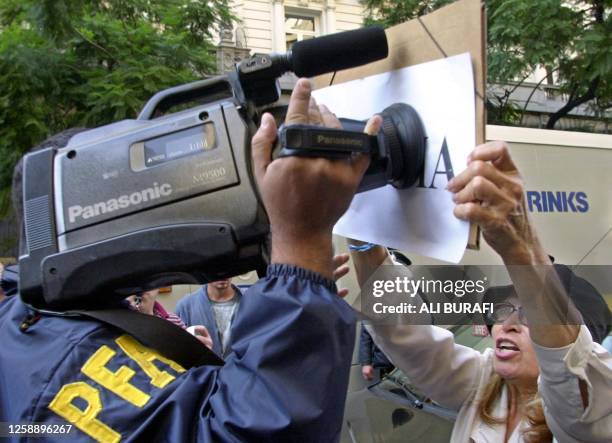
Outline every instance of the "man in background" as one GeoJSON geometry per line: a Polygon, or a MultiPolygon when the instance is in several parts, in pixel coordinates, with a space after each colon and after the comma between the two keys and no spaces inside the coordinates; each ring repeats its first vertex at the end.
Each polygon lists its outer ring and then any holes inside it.
{"type": "Polygon", "coordinates": [[[158,317],[168,321],[186,330],[197,338],[203,344],[207,347],[212,350],[213,342],[206,328],[200,325],[196,325],[188,328],[180,318],[175,314],[166,310],[156,299],[159,293],[159,289],[153,289],[139,294],[135,294],[128,297],[127,300],[131,308],[144,314],[158,317]]]}
{"type": "Polygon", "coordinates": [[[242,295],[239,288],[231,284],[230,278],[212,282],[203,286],[197,291],[181,299],[175,309],[176,313],[187,326],[203,325],[209,332],[213,341],[213,352],[222,357],[226,356],[231,346],[231,330],[239,308],[242,295]]]}
{"type": "Polygon", "coordinates": [[[362,324],[361,328],[359,348],[359,361],[362,368],[362,377],[367,381],[373,381],[376,375],[376,370],[380,371],[379,377],[382,379],[383,377],[394,369],[393,365],[383,352],[377,347],[372,338],[364,326],[362,324]]]}

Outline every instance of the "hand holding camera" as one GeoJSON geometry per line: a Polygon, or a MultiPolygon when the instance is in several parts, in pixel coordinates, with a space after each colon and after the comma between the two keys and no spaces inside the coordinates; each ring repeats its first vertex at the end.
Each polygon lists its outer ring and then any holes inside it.
{"type": "MultiPolygon", "coordinates": [[[[260,128],[253,138],[253,169],[270,222],[272,235],[272,262],[294,264],[320,273],[331,278],[333,270],[331,237],[333,225],[346,210],[369,164],[369,156],[362,155],[348,156],[340,159],[314,158],[296,156],[280,158],[272,161],[272,150],[276,137],[276,126],[271,114],[264,114],[260,128]]],[[[321,125],[328,127],[339,127],[340,123],[327,108],[317,105],[310,95],[311,87],[307,79],[300,79],[292,94],[286,118],[286,125],[298,124],[321,125]]],[[[377,115],[368,121],[364,132],[372,135],[377,133],[381,124],[381,118],[377,115]]]]}

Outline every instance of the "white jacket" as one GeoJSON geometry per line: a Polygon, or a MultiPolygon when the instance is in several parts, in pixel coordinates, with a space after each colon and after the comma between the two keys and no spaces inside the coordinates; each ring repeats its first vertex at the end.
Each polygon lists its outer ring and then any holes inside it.
{"type": "MultiPolygon", "coordinates": [[[[454,443],[476,442],[504,442],[506,424],[491,426],[482,422],[478,413],[478,402],[492,374],[494,353],[492,349],[488,349],[483,353],[455,343],[452,333],[442,328],[425,325],[369,325],[368,329],[377,344],[393,362],[407,374],[412,383],[437,402],[459,412],[450,441],[454,443]]],[[[549,349],[533,344],[540,367],[539,391],[543,399],[547,423],[557,442],[612,442],[612,356],[601,346],[593,342],[587,328],[583,325],[575,343],[563,348],[549,349]],[[588,408],[583,408],[578,379],[584,380],[588,387],[588,408]]],[[[508,402],[505,389],[494,407],[494,416],[506,416],[508,402]]],[[[510,443],[524,442],[521,432],[528,424],[521,422],[509,439],[510,443]]]]}

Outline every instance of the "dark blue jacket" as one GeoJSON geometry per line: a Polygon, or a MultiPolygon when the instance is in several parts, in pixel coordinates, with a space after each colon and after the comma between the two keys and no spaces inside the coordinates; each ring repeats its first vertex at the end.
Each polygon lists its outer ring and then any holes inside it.
{"type": "MultiPolygon", "coordinates": [[[[286,265],[271,265],[267,276],[252,287],[242,301],[243,312],[234,327],[232,352],[222,368],[202,367],[186,371],[118,330],[89,319],[45,316],[24,331],[18,327],[30,312],[17,296],[0,305],[0,422],[27,423],[74,424],[76,428],[68,441],[91,441],[90,435],[99,441],[235,442],[280,441],[308,442],[330,442],[339,440],[354,339],[354,315],[346,303],[337,297],[335,284],[314,273],[286,265]]],[[[55,441],[52,435],[36,441],[55,441]]]]}

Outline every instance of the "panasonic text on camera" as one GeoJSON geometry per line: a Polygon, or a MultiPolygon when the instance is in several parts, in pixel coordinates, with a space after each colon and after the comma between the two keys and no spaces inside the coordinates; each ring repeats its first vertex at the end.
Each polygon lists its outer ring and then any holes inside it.
{"type": "Polygon", "coordinates": [[[140,204],[144,202],[155,200],[172,194],[172,186],[166,182],[160,186],[155,182],[153,186],[130,194],[125,194],[115,198],[85,206],[75,205],[68,208],[69,222],[74,223],[79,217],[86,219],[108,213],[127,208],[131,206],[140,204]]]}

